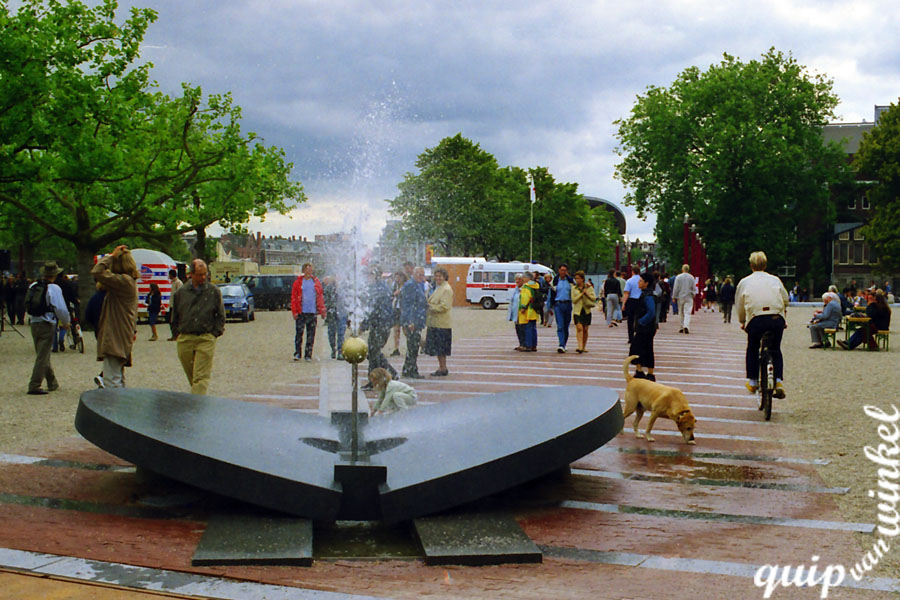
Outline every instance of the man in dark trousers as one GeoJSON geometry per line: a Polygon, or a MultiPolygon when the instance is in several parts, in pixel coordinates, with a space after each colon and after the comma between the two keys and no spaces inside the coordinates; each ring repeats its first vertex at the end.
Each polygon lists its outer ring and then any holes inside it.
{"type": "Polygon", "coordinates": [[[34,298],[34,302],[25,302],[30,319],[30,325],[36,356],[32,374],[27,391],[28,395],[43,395],[58,389],[59,385],[50,361],[50,354],[57,326],[65,331],[70,325],[70,316],[66,306],[61,288],[53,282],[61,271],[55,262],[46,262],[41,269],[42,280],[32,283],[29,290],[34,298]],[[41,388],[43,380],[47,380],[47,391],[41,388]]]}
{"type": "Polygon", "coordinates": [[[401,291],[400,301],[401,315],[401,325],[407,340],[407,353],[402,372],[403,377],[414,379],[421,379],[417,366],[417,359],[422,333],[425,328],[427,308],[427,300],[424,289],[425,276],[423,267],[416,267],[413,272],[413,277],[405,283],[401,291]]]}
{"type": "Polygon", "coordinates": [[[558,353],[565,353],[569,334],[569,327],[572,315],[572,302],[571,289],[574,284],[574,280],[568,273],[568,265],[562,262],[558,268],[558,274],[553,278],[550,289],[551,306],[556,319],[558,340],[558,353]]]}
{"type": "Polygon", "coordinates": [[[636,312],[642,292],[639,286],[640,276],[640,266],[636,264],[633,267],[633,275],[627,280],[623,295],[623,311],[624,315],[627,319],[628,339],[629,345],[633,340],[636,317],[636,312]]]}
{"type": "MultiPolygon", "coordinates": [[[[393,322],[393,299],[391,291],[381,275],[381,270],[376,268],[371,271],[368,292],[369,311],[363,323],[363,329],[368,329],[368,355],[369,361],[368,370],[369,374],[376,368],[382,368],[388,371],[393,379],[397,379],[397,372],[384,355],[382,350],[390,334],[393,322]]],[[[362,387],[365,391],[373,389],[371,382],[362,387]]]]}
{"type": "Polygon", "coordinates": [[[305,354],[303,358],[307,361],[311,361],[312,357],[317,321],[317,315],[326,316],[323,287],[320,281],[314,275],[314,269],[312,263],[305,263],[302,268],[302,273],[295,281],[292,287],[291,307],[295,323],[295,346],[294,361],[301,361],[301,351],[304,329],[306,333],[305,354]]]}

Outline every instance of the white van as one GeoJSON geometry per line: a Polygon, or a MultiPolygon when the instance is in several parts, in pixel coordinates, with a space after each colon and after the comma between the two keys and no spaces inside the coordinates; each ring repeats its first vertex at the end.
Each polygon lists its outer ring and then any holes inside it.
{"type": "Polygon", "coordinates": [[[516,286],[515,281],[515,274],[526,272],[553,273],[552,269],[540,264],[517,262],[500,263],[496,262],[480,262],[469,265],[466,283],[466,300],[473,304],[480,304],[483,308],[488,310],[496,308],[498,304],[509,303],[516,286]]]}

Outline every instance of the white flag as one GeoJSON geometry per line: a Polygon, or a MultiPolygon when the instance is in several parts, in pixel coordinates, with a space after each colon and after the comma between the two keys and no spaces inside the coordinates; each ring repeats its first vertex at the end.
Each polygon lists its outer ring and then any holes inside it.
{"type": "Polygon", "coordinates": [[[533,205],[536,201],[536,191],[533,179],[530,175],[529,177],[530,193],[530,200],[533,205]]]}

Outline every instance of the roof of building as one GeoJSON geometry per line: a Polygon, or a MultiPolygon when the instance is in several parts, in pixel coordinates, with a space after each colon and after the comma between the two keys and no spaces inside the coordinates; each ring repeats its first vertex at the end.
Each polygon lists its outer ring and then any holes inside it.
{"type": "Polygon", "coordinates": [[[611,213],[613,214],[617,229],[620,235],[625,235],[626,231],[626,221],[624,213],[617,205],[610,201],[602,198],[584,195],[584,197],[591,209],[602,206],[611,213]]]}
{"type": "Polygon", "coordinates": [[[836,223],[834,226],[834,236],[856,229],[864,225],[864,223],[860,222],[856,222],[852,223],[836,223]]]}
{"type": "Polygon", "coordinates": [[[848,154],[855,154],[858,150],[864,135],[874,128],[875,123],[867,122],[861,123],[834,123],[826,125],[823,130],[823,136],[826,141],[836,141],[842,144],[845,150],[848,154]]]}

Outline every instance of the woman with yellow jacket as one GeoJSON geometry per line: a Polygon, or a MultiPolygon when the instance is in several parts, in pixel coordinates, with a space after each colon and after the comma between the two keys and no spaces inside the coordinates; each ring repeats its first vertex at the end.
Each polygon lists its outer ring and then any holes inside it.
{"type": "Polygon", "coordinates": [[[579,270],[574,275],[575,284],[572,289],[572,306],[573,320],[576,326],[576,335],[578,347],[575,352],[580,353],[587,352],[586,345],[588,338],[588,332],[591,321],[591,309],[596,306],[597,300],[593,286],[587,282],[584,271],[579,270]]]}
{"type": "Polygon", "coordinates": [[[520,289],[519,298],[519,302],[518,323],[524,326],[524,351],[532,352],[536,351],[537,341],[537,321],[539,318],[538,310],[542,308],[534,305],[535,294],[539,289],[539,284],[533,280],[533,274],[527,271],[523,273],[524,282],[520,289]]]}
{"type": "Polygon", "coordinates": [[[453,292],[448,280],[448,272],[442,268],[437,268],[434,272],[435,289],[427,299],[426,325],[427,329],[424,351],[427,355],[436,356],[440,367],[431,376],[448,376],[446,357],[451,354],[452,333],[451,328],[451,311],[453,299],[453,292]]]}

